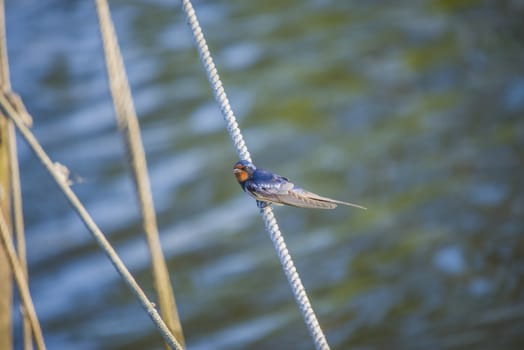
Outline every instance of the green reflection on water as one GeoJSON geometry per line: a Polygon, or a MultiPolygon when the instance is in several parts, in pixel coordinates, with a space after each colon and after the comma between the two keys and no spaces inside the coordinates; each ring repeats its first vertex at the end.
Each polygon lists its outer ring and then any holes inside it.
{"type": "MultiPolygon", "coordinates": [[[[370,209],[366,212],[345,208],[322,212],[279,207],[275,211],[325,331],[334,348],[411,349],[429,348],[442,349],[520,349],[522,342],[522,248],[523,180],[522,167],[524,94],[518,89],[523,78],[524,50],[517,34],[522,32],[522,7],[510,4],[504,12],[497,1],[422,1],[417,3],[284,1],[242,2],[196,3],[204,29],[221,74],[256,162],[320,194],[363,204],[370,209]],[[238,68],[229,61],[244,54],[253,56],[238,68]]],[[[183,44],[180,13],[169,5],[119,2],[115,5],[124,51],[135,93],[148,108],[141,118],[151,171],[161,181],[154,184],[163,238],[181,242],[166,248],[188,343],[210,348],[311,348],[310,342],[252,200],[243,194],[230,172],[236,157],[224,129],[202,124],[221,117],[218,110],[204,108],[213,99],[193,48],[183,44]],[[279,326],[251,334],[243,326],[267,317],[279,326]],[[163,168],[178,156],[182,158],[174,166],[163,168]],[[146,75],[140,70],[144,61],[149,68],[146,75]]],[[[116,306],[114,298],[97,289],[84,293],[96,295],[88,310],[61,310],[48,324],[48,332],[57,339],[74,332],[70,345],[97,337],[96,329],[110,338],[97,348],[161,348],[148,323],[135,334],[110,334],[96,325],[113,322],[111,313],[124,314],[131,322],[142,319],[131,298],[116,306]],[[92,334],[84,334],[81,329],[94,329],[92,334]]],[[[108,193],[128,180],[122,159],[98,149],[98,133],[64,140],[50,127],[58,156],[83,175],[87,172],[91,182],[80,186],[93,208],[105,203],[108,193]],[[89,161],[66,150],[74,145],[92,155],[89,161]]],[[[70,91],[104,70],[75,73],[78,67],[65,56],[52,64],[41,66],[40,94],[26,96],[34,103],[33,112],[50,116],[57,111],[83,111],[103,100],[98,90],[94,97],[68,98],[70,91]],[[54,98],[40,101],[44,93],[54,98]]],[[[81,271],[87,270],[93,261],[81,259],[99,255],[93,244],[85,244],[67,253],[51,252],[37,272],[36,279],[53,278],[59,256],[81,271]]],[[[120,245],[135,244],[141,227],[136,219],[123,221],[109,234],[120,245]]],[[[133,267],[147,286],[149,266],[144,262],[133,267]]],[[[43,225],[42,219],[30,221],[29,226],[43,225]]],[[[117,282],[108,285],[111,290],[122,288],[117,282]]],[[[49,38],[63,34],[50,29],[49,38]]],[[[128,196],[121,200],[133,210],[128,196]]]]}

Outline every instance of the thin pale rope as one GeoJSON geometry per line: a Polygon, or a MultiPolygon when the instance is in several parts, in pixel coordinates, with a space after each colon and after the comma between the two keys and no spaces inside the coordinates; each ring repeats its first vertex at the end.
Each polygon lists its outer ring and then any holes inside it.
{"type": "MultiPolygon", "coordinates": [[[[15,236],[17,253],[19,261],[25,277],[28,282],[29,278],[27,264],[25,237],[25,232],[23,216],[23,209],[18,159],[17,155],[16,136],[15,129],[13,123],[9,119],[8,123],[9,145],[10,158],[9,159],[10,168],[11,188],[12,210],[13,208],[13,227],[15,236]]],[[[21,307],[21,311],[23,319],[23,336],[24,350],[32,350],[33,348],[31,337],[31,323],[25,307],[21,307]]]]}
{"type": "Polygon", "coordinates": [[[115,268],[131,291],[138,299],[145,310],[153,321],[166,343],[173,349],[181,350],[183,348],[176,340],[156,309],[153,303],[149,300],[144,292],[137,283],[109,242],[70,187],[69,183],[63,172],[51,160],[30,130],[26,126],[5,96],[0,93],[0,105],[5,115],[11,119],[34,153],[51,175],[87,228],[91,233],[100,247],[104,251],[115,268]]]}
{"type": "Polygon", "coordinates": [[[147,170],[146,158],[140,133],[140,129],[134,106],[132,97],[116,35],[109,8],[106,0],[96,0],[96,3],[105,55],[109,82],[119,128],[124,138],[127,153],[132,172],[139,204],[143,219],[143,226],[151,255],[155,287],[159,300],[160,311],[169,328],[173,331],[179,343],[184,344],[184,338],[167,267],[162,250],[158,231],[154,205],[150,187],[150,182],[147,170]]]}
{"type": "Polygon", "coordinates": [[[196,44],[201,61],[204,66],[209,81],[216,100],[219,106],[227,126],[227,129],[232,139],[239,158],[245,160],[251,161],[251,156],[246,146],[242,135],[226,94],[214,63],[210,53],[200,26],[194,10],[190,1],[186,0],[182,0],[183,9],[192,32],[194,40],[196,44]]]}
{"type": "MultiPolygon", "coordinates": [[[[28,274],[26,258],[26,249],[24,229],[23,212],[21,189],[19,171],[16,142],[16,135],[13,123],[8,118],[7,125],[9,154],[10,192],[14,233],[18,258],[25,279],[28,280],[28,274]]],[[[5,11],[4,0],[0,0],[0,84],[3,91],[11,91],[8,56],[7,53],[5,19],[5,11]]],[[[23,336],[23,346],[25,350],[33,350],[32,338],[31,322],[24,306],[21,307],[23,336]]],[[[38,323],[38,318],[35,322],[38,323]]]]}
{"type": "Polygon", "coordinates": [[[320,326],[310,302],[305,289],[303,286],[295,266],[287,248],[284,238],[280,231],[272,210],[270,206],[265,206],[261,211],[266,229],[279,256],[280,262],[293,291],[295,299],[298,305],[308,327],[310,333],[314,341],[316,349],[329,350],[329,345],[325,336],[320,326]]]}
{"type": "Polygon", "coordinates": [[[0,235],[1,243],[6,253],[11,269],[13,272],[18,288],[22,303],[25,309],[25,313],[27,316],[31,325],[37,349],[40,350],[45,350],[46,348],[41,329],[31,297],[26,276],[21,263],[19,260],[11,239],[8,226],[3,214],[0,212],[0,235]]]}
{"type": "Polygon", "coordinates": [[[7,51],[6,40],[5,21],[4,0],[0,0],[0,42],[0,62],[1,60],[0,69],[0,80],[3,89],[7,90],[11,90],[7,51]]]}
{"type": "MultiPolygon", "coordinates": [[[[189,0],[182,0],[182,6],[193,35],[201,61],[204,67],[216,99],[219,106],[238,155],[240,159],[251,161],[251,157],[246,146],[216,68],[214,64],[196,15],[191,3],[189,0]]],[[[329,346],[312,307],[310,303],[305,290],[288,251],[272,210],[271,207],[268,206],[261,211],[267,232],[272,240],[289,283],[293,291],[296,301],[315,344],[316,349],[328,350],[329,346]]]]}

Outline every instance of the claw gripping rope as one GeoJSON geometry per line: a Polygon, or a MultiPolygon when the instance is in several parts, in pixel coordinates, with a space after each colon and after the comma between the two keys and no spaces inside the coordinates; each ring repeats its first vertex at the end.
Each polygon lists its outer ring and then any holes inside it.
{"type": "MultiPolygon", "coordinates": [[[[205,70],[217,102],[219,106],[238,155],[240,159],[251,161],[251,157],[247,148],[235,117],[230,105],[207,45],[193,7],[190,0],[181,0],[184,13],[191,30],[200,58],[205,70]]],[[[260,210],[263,218],[266,229],[273,243],[279,257],[282,266],[304,319],[315,344],[316,350],[329,350],[329,346],[317,319],[285,243],[275,218],[271,207],[268,206],[260,210]]]]}

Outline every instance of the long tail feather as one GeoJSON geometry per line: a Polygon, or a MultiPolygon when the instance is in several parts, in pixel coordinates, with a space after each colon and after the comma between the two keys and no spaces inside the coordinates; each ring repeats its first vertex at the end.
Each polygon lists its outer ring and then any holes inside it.
{"type": "Polygon", "coordinates": [[[354,203],[337,200],[330,198],[321,196],[317,194],[308,191],[302,190],[303,192],[302,194],[307,197],[311,199],[320,201],[324,202],[340,204],[357,208],[365,210],[367,210],[367,208],[360,205],[354,203]]]}
{"type": "Polygon", "coordinates": [[[336,208],[338,204],[355,207],[366,210],[366,208],[357,204],[335,200],[330,198],[321,196],[311,192],[304,190],[300,188],[296,188],[283,195],[278,195],[277,197],[280,202],[289,205],[299,207],[308,208],[331,209],[336,208]]]}

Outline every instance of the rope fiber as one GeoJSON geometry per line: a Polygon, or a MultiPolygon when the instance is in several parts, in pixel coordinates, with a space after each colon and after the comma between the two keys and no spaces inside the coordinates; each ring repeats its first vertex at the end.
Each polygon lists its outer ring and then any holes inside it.
{"type": "Polygon", "coordinates": [[[161,313],[164,320],[182,346],[185,342],[167,266],[161,246],[149,176],[147,170],[146,156],[142,142],[139,123],[135,110],[131,93],[118,43],[107,0],[96,0],[96,4],[104,49],[109,82],[119,129],[124,138],[129,163],[132,171],[135,188],[141,212],[144,231],[150,251],[155,288],[158,298],[161,313]]]}
{"type": "MultiPolygon", "coordinates": [[[[252,162],[251,157],[244,140],[224,89],[211,55],[193,7],[190,0],[181,0],[183,9],[201,60],[215,97],[227,126],[228,132],[233,142],[236,151],[240,159],[252,162]]],[[[276,250],[283,269],[290,285],[305,322],[312,337],[317,350],[329,350],[329,346],[326,338],[321,328],[288,250],[270,205],[260,209],[265,225],[266,230],[270,237],[276,250]]]]}
{"type": "MultiPolygon", "coordinates": [[[[12,226],[14,233],[16,245],[16,251],[22,272],[27,282],[28,280],[28,272],[26,254],[26,248],[22,198],[15,128],[11,120],[6,119],[7,127],[7,134],[9,157],[9,168],[10,194],[12,214],[12,226]]],[[[5,15],[5,7],[4,0],[0,0],[0,87],[7,97],[13,97],[11,101],[19,113],[25,120],[27,125],[31,126],[31,120],[21,101],[16,100],[17,95],[10,95],[11,87],[7,46],[5,15]]],[[[26,310],[26,306],[22,305],[20,309],[22,315],[23,345],[24,350],[33,350],[32,334],[34,333],[36,338],[38,331],[32,331],[31,325],[35,324],[40,328],[38,318],[31,320],[30,311],[26,310]]],[[[37,347],[43,346],[43,340],[35,339],[37,347]]],[[[4,220],[9,228],[8,221],[4,220]]]]}
{"type": "Polygon", "coordinates": [[[0,94],[0,106],[4,115],[13,121],[18,130],[34,153],[51,175],[73,208],[77,213],[100,247],[104,251],[115,268],[131,291],[137,298],[154,323],[167,344],[173,349],[182,350],[183,348],[177,341],[163,320],[152,302],[148,299],[146,295],[122,261],[103,233],[89,214],[72,189],[67,178],[61,170],[53,163],[36,138],[20,117],[8,98],[4,94],[0,94]]]}
{"type": "MultiPolygon", "coordinates": [[[[0,210],[0,241],[8,257],[8,261],[16,281],[20,297],[24,310],[24,314],[27,318],[33,333],[37,350],[46,350],[46,348],[42,332],[30,293],[28,283],[25,267],[22,264],[18,256],[12,241],[10,238],[10,230],[4,216],[0,210]]],[[[24,347],[28,346],[26,343],[24,347]]]]}

